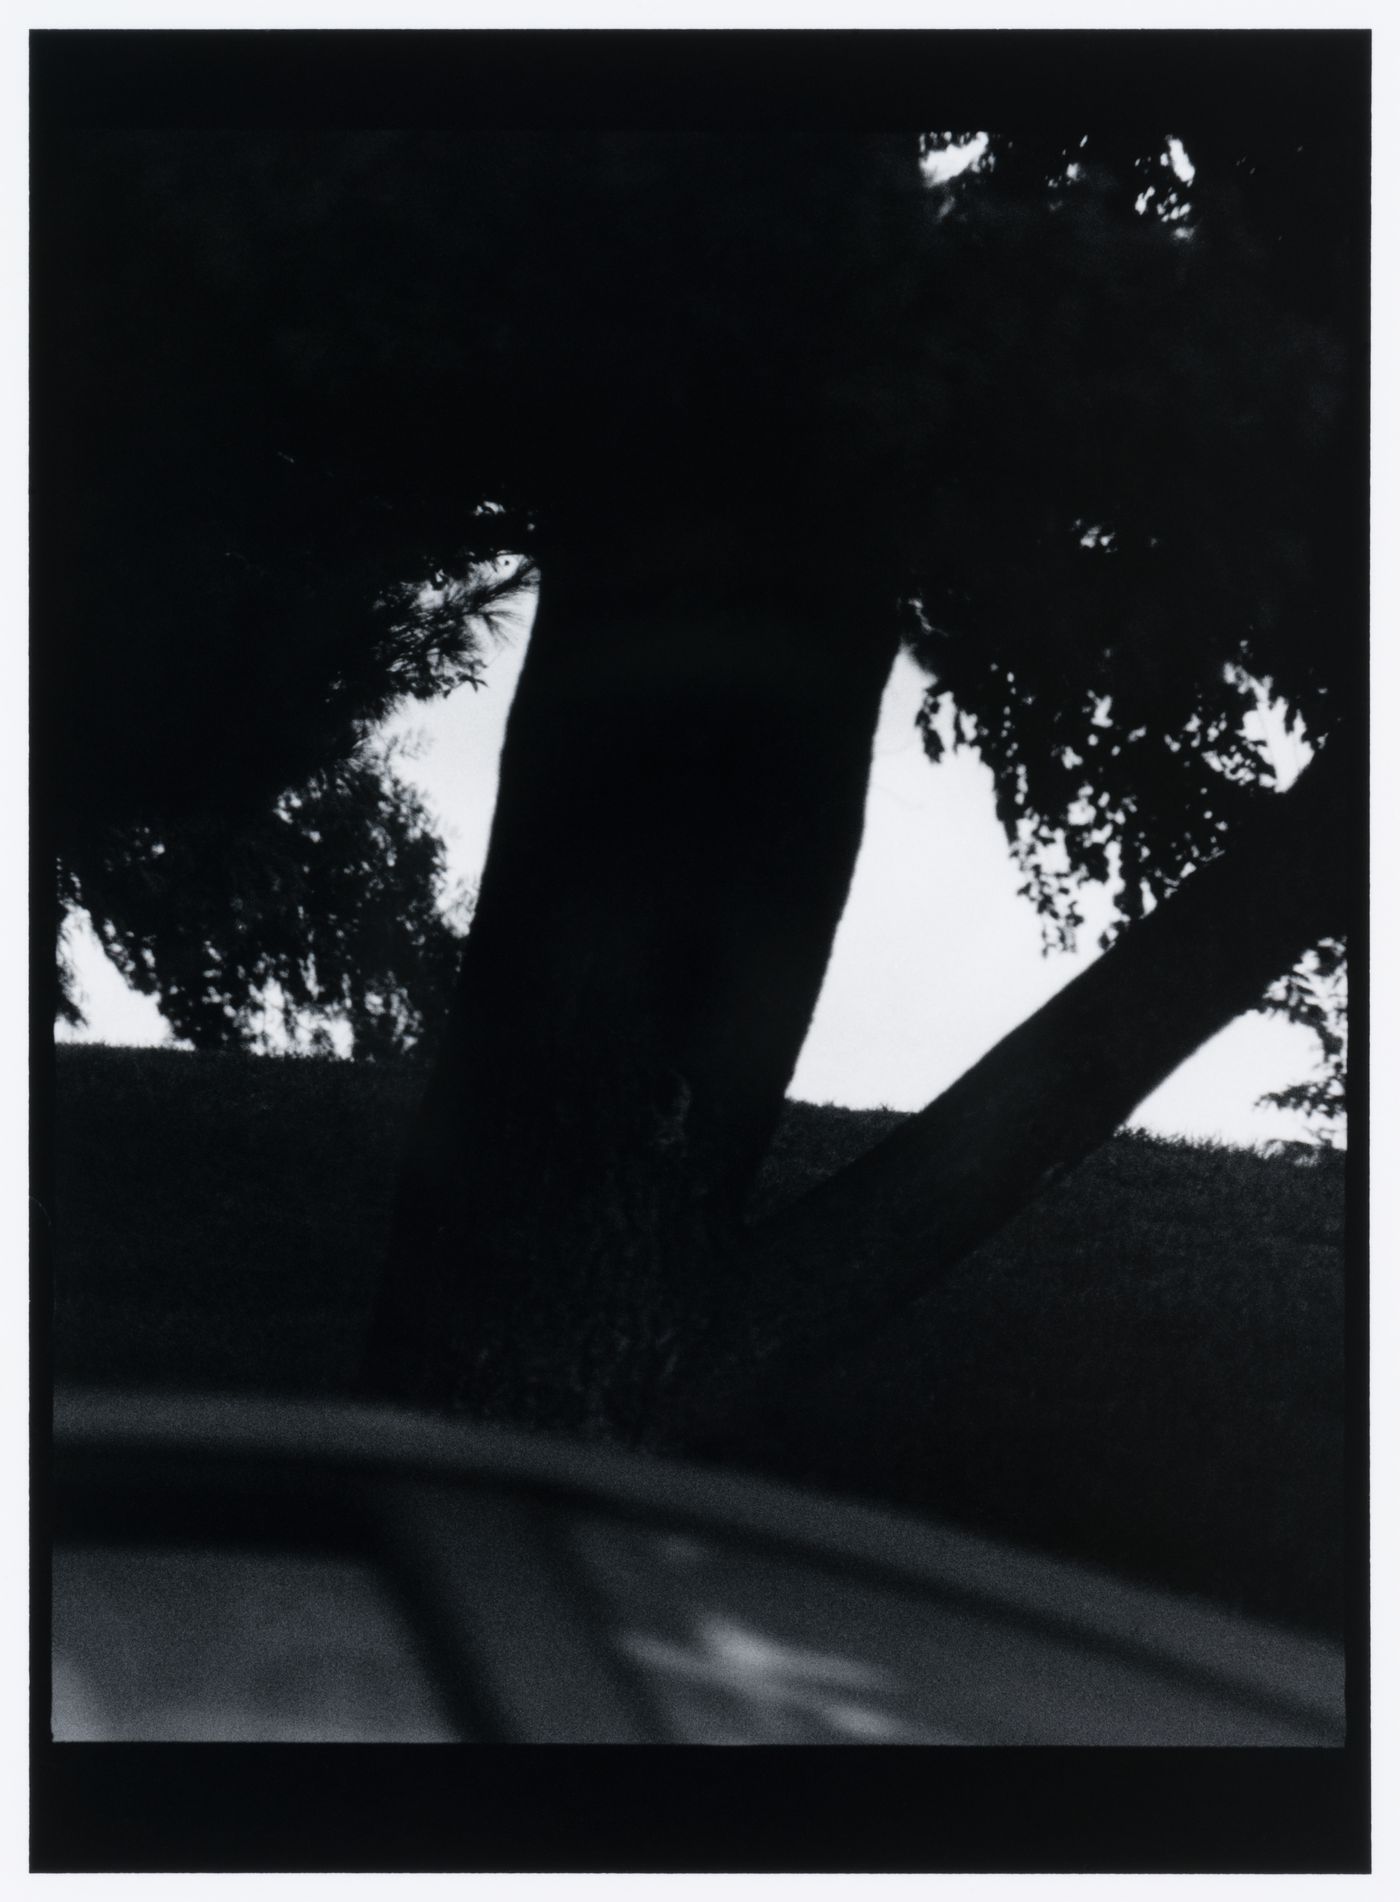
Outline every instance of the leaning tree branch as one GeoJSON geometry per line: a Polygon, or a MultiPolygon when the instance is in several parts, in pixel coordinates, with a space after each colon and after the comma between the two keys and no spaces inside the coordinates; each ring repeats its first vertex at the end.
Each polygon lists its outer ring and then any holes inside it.
{"type": "Polygon", "coordinates": [[[732,1297],[711,1334],[693,1391],[677,1393],[667,1438],[690,1447],[714,1446],[781,1407],[781,1397],[892,1320],[1114,1133],[1138,1104],[1203,1043],[1249,1007],[1317,939],[1345,933],[1357,829],[1349,820],[1350,773],[1336,739],[1288,794],[1265,797],[1223,854],[1186,878],[1180,888],[935,1100],[865,1155],[753,1230],[737,1261],[732,1297]]]}

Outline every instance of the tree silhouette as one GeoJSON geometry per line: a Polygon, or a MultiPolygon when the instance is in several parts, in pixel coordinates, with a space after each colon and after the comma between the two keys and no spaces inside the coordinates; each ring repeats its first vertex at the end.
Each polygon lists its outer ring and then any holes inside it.
{"type": "MultiPolygon", "coordinates": [[[[990,138],[976,163],[943,188],[949,284],[939,335],[1001,338],[969,375],[948,376],[957,452],[948,457],[917,582],[914,651],[934,677],[920,720],[929,754],[970,744],[993,770],[1000,819],[1049,943],[1069,946],[1082,919],[1075,895],[1086,881],[1121,880],[1111,940],[1221,844],[1273,773],[1266,747],[1242,723],[1243,707],[1262,690],[1289,704],[1295,728],[1326,737],[1344,716],[1354,645],[1318,639],[1330,623],[1362,624],[1357,365],[1346,358],[1363,242],[1337,208],[1346,198],[1347,157],[1301,127],[1195,125],[1189,137],[990,138]]],[[[1344,1111],[1342,1048],[1301,968],[1270,1006],[1319,1034],[1322,1076],[1278,1099],[1329,1124],[1344,1111]]]]}
{"type": "Polygon", "coordinates": [[[367,751],[378,723],[400,702],[480,680],[483,632],[530,571],[499,559],[519,533],[500,507],[445,480],[428,501],[394,486],[392,447],[379,438],[360,461],[341,452],[334,431],[309,424],[317,376],[297,355],[321,294],[283,279],[288,260],[268,240],[277,207],[307,209],[285,177],[286,141],[128,135],[80,135],[54,157],[50,279],[58,327],[46,436],[55,492],[62,495],[61,570],[48,576],[45,628],[58,678],[51,769],[61,908],[81,903],[127,979],[158,997],[177,1034],[213,1046],[255,1039],[255,995],[272,982],[295,1021],[331,1003],[353,1024],[358,1052],[411,1045],[442,1000],[441,972],[455,938],[438,914],[442,856],[417,802],[367,751]],[[278,377],[282,355],[299,367],[278,377]]]}
{"type": "MultiPolygon", "coordinates": [[[[417,796],[395,775],[390,757],[367,747],[284,794],[271,809],[240,825],[207,810],[160,829],[146,823],[107,829],[90,861],[70,856],[60,864],[61,895],[69,909],[85,908],[107,953],[135,990],[154,997],[177,1036],[202,1048],[335,1049],[334,1026],[348,1030],[352,1054],[368,1058],[413,1048],[446,1009],[468,909],[465,893],[448,894],[443,849],[417,796]]],[[[70,1021],[82,1021],[69,988],[60,1003],[70,1021]]]]}
{"type": "Polygon", "coordinates": [[[76,836],[98,811],[254,810],[353,752],[395,693],[439,686],[471,665],[469,622],[418,613],[424,580],[463,591],[508,552],[538,566],[541,604],[507,734],[490,856],[404,1178],[367,1381],[404,1399],[661,1441],[719,1432],[788,1359],[883,1318],[1100,1140],[1192,1048],[1347,923],[1347,726],[1362,609],[1362,380],[1356,359],[1364,286],[1355,137],[1298,120],[1297,97],[1206,110],[1193,90],[1111,127],[990,138],[984,161],[948,186],[924,179],[917,136],[839,128],[491,133],[87,133],[57,156],[48,276],[62,320],[43,413],[66,511],[43,591],[61,655],[57,809],[76,836]],[[928,743],[975,743],[993,768],[1004,826],[1051,930],[1073,929],[1077,885],[1118,865],[1128,930],[1094,974],[814,1203],[750,1234],[743,1209],[810,1019],[859,844],[871,738],[884,681],[901,641],[932,671],[928,743]],[[1303,715],[1323,754],[1294,794],[1270,794],[1238,738],[1241,679],[1269,680],[1303,715]],[[784,1290],[801,1273],[830,1291],[819,1339],[783,1339],[784,1290]]]}
{"type": "Polygon", "coordinates": [[[1338,917],[1339,894],[1318,852],[1340,849],[1315,786],[1292,846],[1249,825],[1261,795],[1240,744],[1239,670],[1271,676],[1335,744],[1346,644],[1318,643],[1319,616],[1354,606],[1354,536],[1318,537],[1350,498],[1345,368],[1327,313],[1293,306],[1247,244],[1247,205],[1213,220],[1206,173],[1182,220],[1139,213],[1132,177],[1168,149],[1163,124],[1066,185],[1043,165],[964,184],[946,201],[918,190],[913,151],[870,142],[828,158],[751,149],[749,173],[702,229],[711,280],[743,285],[762,326],[744,373],[731,370],[663,237],[696,155],[654,142],[604,186],[648,245],[618,277],[687,368],[665,464],[654,447],[650,356],[630,397],[623,350],[608,357],[616,434],[680,481],[639,498],[628,462],[593,472],[585,535],[541,544],[542,602],[504,760],[496,831],[456,1008],[407,1172],[373,1375],[383,1386],[481,1410],[621,1433],[710,1433],[720,1398],[791,1383],[798,1367],[906,1300],[1108,1132],[1198,1042],[1248,1004],[1338,917]],[[1130,922],[1242,831],[1255,863],[1205,882],[1187,907],[1202,941],[1150,956],[1125,944],[1067,1033],[1047,1015],[977,1084],[870,1159],[763,1238],[745,1232],[742,1207],[808,1022],[854,860],[878,690],[903,632],[994,767],[1003,819],[1043,910],[1072,925],[1075,884],[1119,861],[1130,922]],[[794,1275],[830,1290],[820,1339],[787,1339],[794,1275]],[[624,572],[598,563],[603,496],[642,537],[624,572]],[[821,253],[759,257],[749,231],[821,230],[821,253]],[[571,788],[567,816],[549,798],[556,772],[571,788]],[[714,506],[726,459],[739,493],[714,506]]]}

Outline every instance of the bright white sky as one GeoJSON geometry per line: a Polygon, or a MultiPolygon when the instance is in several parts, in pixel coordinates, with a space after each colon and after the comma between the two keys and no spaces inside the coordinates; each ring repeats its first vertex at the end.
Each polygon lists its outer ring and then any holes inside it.
{"type": "MultiPolygon", "coordinates": [[[[889,682],[875,743],[863,848],[818,1008],[792,1084],[792,1094],[807,1100],[915,1109],[928,1102],[1091,960],[1108,904],[1103,892],[1093,894],[1081,951],[1044,958],[1035,912],[1016,892],[1018,878],[994,814],[990,772],[968,753],[931,765],[914,726],[924,677],[902,656],[889,682]]],[[[389,724],[390,733],[418,736],[417,758],[400,762],[438,816],[454,877],[474,882],[484,861],[505,719],[527,643],[523,619],[490,660],[486,685],[428,705],[413,703],[389,724]]],[[[1247,1144],[1303,1134],[1301,1119],[1254,1106],[1260,1093],[1301,1079],[1315,1062],[1309,1034],[1276,1020],[1246,1015],[1205,1047],[1141,1107],[1134,1121],[1152,1130],[1247,1144]]],[[[73,942],[89,1017],[87,1037],[122,1043],[161,1043],[170,1033],[152,1002],[130,992],[89,932],[73,942]]]]}

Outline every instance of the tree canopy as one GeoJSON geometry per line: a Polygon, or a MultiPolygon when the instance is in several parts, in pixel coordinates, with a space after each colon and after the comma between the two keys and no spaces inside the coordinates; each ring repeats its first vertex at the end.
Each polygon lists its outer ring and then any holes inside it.
{"type": "MultiPolygon", "coordinates": [[[[937,498],[916,557],[911,648],[934,677],[920,720],[929,754],[970,744],[993,769],[1000,819],[1050,943],[1072,944],[1084,882],[1119,879],[1117,930],[1149,909],[1226,840],[1274,769],[1244,717],[1256,696],[1279,699],[1314,744],[1345,743],[1358,643],[1327,631],[1363,624],[1362,367],[1356,352],[1365,243],[1339,208],[1355,188],[1354,152],[1297,124],[1230,129],[1193,120],[1186,106],[1175,133],[981,138],[977,160],[939,187],[947,273],[937,326],[948,420],[925,492],[937,498]]],[[[1345,950],[1332,939],[1270,993],[1267,1005],[1318,1035],[1318,1074],[1266,1099],[1306,1113],[1325,1138],[1345,1112],[1345,950]]]]}
{"type": "MultiPolygon", "coordinates": [[[[55,682],[51,774],[62,905],[82,904],[125,977],[158,998],[176,1033],[207,1045],[253,1040],[269,983],[294,1021],[339,1015],[361,1055],[412,1044],[440,1005],[457,935],[442,916],[443,851],[419,802],[375,748],[375,729],[404,697],[429,697],[481,679],[485,634],[499,608],[531,575],[503,557],[521,538],[497,502],[443,473],[448,454],[404,485],[381,427],[359,412],[366,453],[345,452],[345,423],[316,412],[316,372],[297,357],[307,325],[335,322],[323,298],[355,293],[328,276],[339,230],[299,254],[307,275],[288,281],[288,254],[277,252],[276,211],[303,202],[307,185],[278,140],[130,134],[76,139],[57,160],[50,293],[59,322],[48,394],[52,477],[63,504],[44,607],[55,682]]],[[[336,366],[338,403],[350,404],[357,371],[352,326],[336,366]]],[[[354,186],[354,169],[340,150],[341,189],[354,186]]],[[[373,157],[374,141],[349,141],[350,154],[373,157]]]]}
{"type": "MultiPolygon", "coordinates": [[[[648,560],[648,458],[693,443],[666,480],[689,488],[708,536],[722,511],[799,511],[812,544],[879,525],[877,593],[906,602],[906,640],[934,679],[922,724],[929,750],[972,743],[993,768],[1004,829],[1051,935],[1073,933],[1078,884],[1117,871],[1128,921],[1219,845],[1265,772],[1240,731],[1248,683],[1263,680],[1326,742],[1346,700],[1329,622],[1355,608],[1353,230],[1328,214],[1350,155],[1281,126],[1194,127],[1184,118],[1123,133],[997,134],[957,178],[916,191],[909,141],[881,140],[865,188],[848,190],[850,140],[839,137],[121,131],[75,135],[60,155],[52,245],[59,373],[48,391],[71,559],[46,605],[61,672],[53,782],[69,890],[110,896],[109,938],[132,976],[157,956],[188,1034],[223,1034],[240,1012],[190,1013],[170,961],[178,935],[210,936],[208,916],[136,951],[133,867],[141,839],[194,811],[247,816],[249,842],[327,771],[371,802],[395,797],[351,761],[391,705],[474,678],[500,556],[546,550],[561,498],[600,497],[589,533],[625,564],[648,560]],[[686,414],[696,357],[721,415],[698,439],[686,414]],[[757,326],[747,286],[758,253],[780,294],[757,326]],[[774,162],[792,211],[774,225],[774,162]]],[[[925,155],[958,136],[926,134],[925,155]]]]}
{"type": "Polygon", "coordinates": [[[1074,924],[1073,884],[1118,868],[1123,918],[1131,921],[1220,843],[1270,768],[1243,731],[1253,683],[1266,682],[1323,745],[1344,722],[1353,644],[1327,638],[1328,627],[1357,611],[1355,422],[1361,372],[1348,347],[1355,330],[1356,234],[1324,210],[1340,194],[1342,161],[1285,127],[1239,154],[1217,134],[1189,141],[1146,129],[1137,141],[1000,139],[943,191],[939,238],[946,248],[935,373],[950,415],[938,440],[943,461],[916,561],[914,650],[935,675],[923,729],[935,758],[945,743],[974,744],[993,769],[1003,823],[1040,908],[1062,926],[1074,924]]]}
{"type": "MultiPolygon", "coordinates": [[[[154,997],[176,1035],[202,1048],[301,1048],[328,1053],[337,1049],[335,1029],[348,1030],[351,1054],[368,1058],[414,1047],[445,1011],[470,905],[467,892],[449,892],[442,843],[415,793],[395,773],[391,757],[367,744],[346,760],[332,762],[252,819],[237,824],[214,808],[159,827],[139,822],[107,831],[89,856],[70,855],[60,865],[60,896],[67,909],[85,908],[106,951],[134,989],[154,997]]],[[[60,1009],[71,1023],[83,1021],[72,971],[61,973],[60,1009]]]]}

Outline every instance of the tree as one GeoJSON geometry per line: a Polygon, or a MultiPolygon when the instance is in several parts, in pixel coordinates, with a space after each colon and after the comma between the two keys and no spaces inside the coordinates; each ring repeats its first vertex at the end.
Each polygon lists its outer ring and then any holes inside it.
{"type": "MultiPolygon", "coordinates": [[[[398,702],[479,682],[484,636],[530,570],[499,559],[519,533],[500,506],[436,478],[428,501],[402,492],[375,462],[345,457],[323,419],[314,427],[315,366],[279,371],[279,354],[296,353],[311,312],[275,251],[239,276],[239,246],[264,233],[277,203],[309,210],[287,184],[285,141],[197,141],[109,133],[65,143],[52,161],[50,298],[58,320],[54,373],[42,390],[49,491],[59,500],[44,593],[55,692],[50,767],[59,888],[55,928],[80,904],[124,976],[159,999],[177,1034],[203,1044],[256,1041],[259,997],[272,983],[296,1023],[337,1008],[352,1026],[359,1052],[411,1045],[440,1006],[457,936],[441,918],[442,852],[418,803],[374,750],[375,727],[398,702]]],[[[72,1022],[76,1005],[61,982],[57,1009],[72,1022]]]]}
{"type": "MultiPolygon", "coordinates": [[[[1110,1131],[1154,1084],[1341,918],[1341,795],[1334,765],[1294,800],[1291,844],[1272,811],[1255,825],[1232,670],[1266,665],[1337,744],[1342,686],[1316,637],[1322,607],[1355,606],[1351,535],[1319,546],[1316,528],[1356,494],[1335,325],[1288,300],[1239,234],[1247,215],[1222,186],[1216,223],[1203,179],[1198,215],[1145,219],[1113,158],[1072,181],[1042,162],[985,198],[932,207],[887,149],[842,157],[846,219],[806,214],[825,242],[811,280],[762,277],[753,304],[804,341],[818,280],[851,288],[860,315],[837,306],[832,357],[800,353],[794,393],[758,404],[757,466],[787,470],[776,509],[746,489],[719,520],[689,491],[614,506],[644,529],[654,567],[598,575],[599,531],[543,549],[542,608],[505,756],[495,839],[453,1019],[406,1174],[372,1377],[391,1391],[569,1427],[691,1440],[740,1407],[908,1299],[1110,1131]],[[1046,1013],[994,1067],[762,1236],[744,1233],[742,1209],[809,1019],[855,855],[875,705],[899,632],[902,594],[910,636],[996,772],[1004,819],[1043,910],[1073,922],[1073,889],[1118,851],[1132,921],[1238,833],[1247,859],[1200,882],[1101,974],[1071,1021],[1046,1013]],[[819,1339],[786,1339],[797,1275],[831,1288],[819,1339]],[[905,276],[856,257],[874,231],[926,261],[905,276]],[[1186,916],[1201,939],[1194,967],[1170,968],[1189,952],[1170,922],[1186,916]],[[567,816],[550,804],[543,762],[571,786],[567,816]],[[881,394],[886,375],[918,418],[912,431],[881,394]]],[[[708,419],[737,420],[700,371],[692,374],[683,466],[716,467],[708,419]]],[[[771,230],[794,214],[760,167],[744,191],[771,230]]],[[[704,364],[679,299],[660,328],[704,364]]],[[[1130,172],[1168,149],[1164,127],[1129,150],[1130,172]]],[[[672,279],[663,263],[642,291],[664,300],[672,279]]]]}
{"type": "MultiPolygon", "coordinates": [[[[994,453],[952,459],[960,480],[944,483],[920,592],[919,655],[937,678],[921,718],[930,753],[973,743],[994,770],[1003,825],[1051,944],[1073,942],[1079,885],[1114,874],[1122,880],[1120,928],[1170,891],[1273,775],[1266,748],[1240,722],[1240,700],[1276,698],[1291,705],[1294,730],[1333,731],[1353,684],[1343,677],[1355,648],[1319,643],[1316,630],[1337,620],[1361,626],[1360,378],[1344,366],[1365,246],[1344,217],[1346,163],[1305,120],[1271,136],[1234,119],[1203,123],[1189,114],[1156,156],[1116,135],[991,140],[976,163],[945,187],[955,245],[966,200],[993,187],[984,215],[961,222],[963,243],[980,246],[976,270],[957,269],[950,325],[987,331],[1015,311],[1027,330],[1009,380],[996,353],[965,395],[968,430],[994,453]],[[1060,380],[1064,404],[1037,407],[1025,385],[1029,366],[1077,355],[1107,365],[1092,398],[1119,408],[1125,427],[1077,426],[1071,411],[1087,387],[1072,371],[1060,380]],[[1033,250],[1045,293],[1035,304],[1016,299],[997,267],[1011,252],[985,244],[987,217],[1018,233],[1015,270],[1033,250]],[[1157,403],[1156,376],[1135,370],[1191,357],[1196,399],[1180,410],[1157,403]],[[1210,261],[1164,282],[1143,257],[1163,235],[1210,261]],[[1089,193],[1095,212],[1072,223],[1043,218],[1045,183],[1058,195],[1089,193]],[[1268,443],[1283,479],[1263,480],[1250,463],[1268,443]],[[1014,521],[1018,563],[998,562],[997,543],[1014,521]],[[1064,477],[1061,496],[1049,497],[1040,469],[1054,463],[1064,477]],[[1053,425],[1051,440],[1026,440],[1028,415],[1053,425]],[[1102,570],[1092,591],[1070,579],[1087,562],[1102,570]],[[979,492],[966,475],[995,471],[996,488],[979,492]],[[1251,357],[1239,348],[1244,337],[1266,343],[1251,357]]],[[[1281,1106],[1308,1109],[1324,1130],[1344,1112],[1343,1044],[1320,1006],[1314,951],[1269,1005],[1319,1034],[1320,1076],[1283,1094],[1281,1106]]]]}
{"type": "Polygon", "coordinates": [[[1163,1074],[1319,939],[1342,930],[1349,643],[1319,637],[1326,616],[1358,626],[1358,398],[1342,350],[1356,336],[1358,268],[1314,209],[1355,158],[1343,139],[1299,169],[1292,122],[1239,124],[1248,177],[1218,138],[1181,217],[1139,213],[1138,175],[1170,152],[1164,117],[1078,161],[1079,136],[994,143],[991,165],[950,192],[925,187],[914,138],[815,130],[721,138],[675,133],[465,139],[436,135],[117,137],[70,155],[65,293],[64,493],[120,498],[115,527],[94,502],[79,527],[104,558],[49,577],[79,707],[65,718],[71,811],[95,808],[88,744],[124,800],[280,795],[296,762],[347,757],[401,650],[435,680],[446,651],[396,608],[430,575],[464,578],[506,550],[539,562],[541,606],[508,732],[490,858],[403,1186],[368,1382],[415,1401],[663,1441],[724,1430],[697,1393],[740,1409],[776,1363],[786,1277],[809,1268],[810,1216],[750,1238],[743,1208],[812,1012],[858,845],[874,714],[898,642],[909,640],[995,769],[1006,819],[1040,902],[1071,926],[1074,883],[1118,853],[1132,925],[1066,1037],[1049,1019],[1017,1046],[1014,1115],[987,1076],[825,1195],[830,1326],[865,1325],[1104,1135],[1163,1074]],[[128,624],[191,701],[238,666],[238,630],[253,624],[292,687],[273,711],[255,674],[244,695],[257,772],[166,748],[146,777],[104,726],[100,615],[114,573],[128,624]],[[1235,782],[1227,666],[1279,681],[1326,749],[1298,792],[1279,800],[1235,782]],[[213,619],[224,649],[211,666],[180,649],[175,613],[229,572],[228,549],[248,550],[258,589],[213,619]],[[273,500],[283,459],[317,472],[304,508],[273,500]],[[869,1249],[870,1208],[910,1204],[919,1217],[869,1249]],[[179,284],[170,330],[153,335],[144,285],[179,284]],[[952,1115],[963,1164],[930,1176],[921,1145],[949,1146],[952,1115]],[[1188,872],[1231,838],[1246,866],[1188,872]],[[1181,917],[1202,961],[1183,997],[1181,917]],[[1084,1102],[1062,1115],[1067,1074],[1084,1102]]]}
{"type": "MultiPolygon", "coordinates": [[[[335,1048],[333,1027],[348,1031],[353,1055],[376,1056],[413,1048],[445,1011],[469,905],[465,894],[448,895],[443,849],[417,796],[395,773],[385,750],[366,747],[288,790],[272,807],[239,825],[213,809],[160,828],[144,822],[105,829],[87,858],[71,847],[60,865],[60,896],[68,913],[84,908],[111,959],[135,990],[154,997],[177,1036],[203,1048],[335,1048]]],[[[59,1006],[70,1022],[81,1021],[69,979],[59,1006]]]]}

